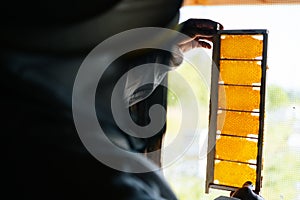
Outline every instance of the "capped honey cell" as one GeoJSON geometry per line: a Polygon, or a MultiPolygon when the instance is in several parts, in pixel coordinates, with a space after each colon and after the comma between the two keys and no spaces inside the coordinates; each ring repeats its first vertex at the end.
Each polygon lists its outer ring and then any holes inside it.
{"type": "Polygon", "coordinates": [[[257,139],[242,138],[238,137],[224,136],[219,136],[217,140],[216,141],[216,158],[219,159],[235,161],[256,164],[257,152],[257,139]]]}
{"type": "Polygon", "coordinates": [[[247,61],[227,60],[221,60],[220,63],[220,69],[219,82],[225,84],[247,85],[260,85],[261,79],[262,70],[261,69],[261,61],[247,61]]]}
{"type": "Polygon", "coordinates": [[[262,35],[223,35],[221,36],[220,57],[222,59],[261,59],[263,51],[263,39],[262,35]]]}
{"type": "Polygon", "coordinates": [[[235,187],[241,187],[245,181],[249,181],[249,180],[255,183],[256,179],[256,169],[255,165],[252,165],[239,163],[224,161],[220,161],[216,160],[215,162],[214,177],[214,183],[216,184],[225,185],[229,185],[235,187]]]}
{"type": "Polygon", "coordinates": [[[260,94],[259,87],[233,86],[219,85],[219,92],[218,107],[221,109],[240,110],[249,111],[258,110],[260,105],[260,94]]]}
{"type": "Polygon", "coordinates": [[[258,137],[259,127],[259,113],[244,112],[232,111],[225,111],[220,110],[218,113],[217,120],[217,131],[221,134],[232,135],[236,136],[249,137],[258,137]]]}

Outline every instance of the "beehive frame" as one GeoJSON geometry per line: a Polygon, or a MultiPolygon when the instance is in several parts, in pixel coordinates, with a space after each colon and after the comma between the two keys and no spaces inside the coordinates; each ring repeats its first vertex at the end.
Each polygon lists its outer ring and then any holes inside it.
{"type": "Polygon", "coordinates": [[[211,84],[208,142],[207,167],[206,182],[206,193],[209,193],[209,188],[213,188],[232,191],[241,186],[243,182],[250,180],[254,182],[256,194],[260,192],[262,181],[262,174],[263,160],[262,156],[264,126],[267,58],[267,41],[268,31],[264,29],[254,29],[250,30],[220,30],[213,40],[213,58],[211,84]],[[227,168],[227,171],[221,171],[227,168]]]}

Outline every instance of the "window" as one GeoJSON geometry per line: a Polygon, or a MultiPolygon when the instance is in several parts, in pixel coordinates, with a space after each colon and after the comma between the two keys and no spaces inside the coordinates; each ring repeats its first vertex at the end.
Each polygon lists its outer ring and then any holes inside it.
{"type": "MultiPolygon", "coordinates": [[[[266,97],[263,157],[262,183],[261,194],[267,199],[276,199],[295,200],[300,198],[300,142],[300,83],[299,78],[300,70],[299,65],[300,29],[295,20],[300,18],[300,5],[284,5],[250,6],[246,5],[236,6],[186,6],[181,8],[181,21],[191,18],[208,18],[222,23],[226,29],[268,29],[268,66],[266,81],[266,97]]],[[[188,123],[183,124],[180,108],[191,105],[182,105],[181,98],[185,98],[185,92],[183,88],[180,94],[173,95],[171,91],[168,96],[167,123],[167,131],[163,146],[169,146],[183,131],[184,138],[193,141],[181,157],[171,163],[167,162],[163,170],[167,179],[181,200],[192,199],[212,200],[221,195],[229,196],[228,191],[211,188],[209,194],[205,193],[206,167],[207,158],[205,152],[207,141],[205,136],[208,132],[210,81],[210,73],[211,65],[212,51],[196,49],[186,54],[187,60],[194,62],[202,71],[209,70],[204,72],[202,77],[197,74],[189,62],[185,62],[175,71],[169,74],[169,84],[180,90],[181,85],[172,73],[179,73],[188,81],[195,92],[199,105],[199,123],[194,137],[189,134],[193,133],[188,123]]],[[[257,120],[251,121],[253,131],[257,130],[257,120]]],[[[163,154],[163,164],[168,160],[168,155],[163,154]]],[[[233,113],[228,112],[226,116],[234,119],[233,113]]],[[[230,74],[222,74],[224,81],[228,78],[230,74]]],[[[255,117],[244,113],[246,119],[255,117]]],[[[255,70],[253,66],[253,73],[260,73],[255,70]]],[[[255,66],[259,63],[248,63],[255,66]]],[[[231,127],[225,127],[229,132],[231,127]]]]}

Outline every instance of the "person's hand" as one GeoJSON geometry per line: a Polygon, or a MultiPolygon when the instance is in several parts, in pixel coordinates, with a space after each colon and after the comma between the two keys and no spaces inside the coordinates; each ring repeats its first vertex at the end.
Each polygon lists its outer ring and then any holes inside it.
{"type": "Polygon", "coordinates": [[[204,19],[195,19],[191,18],[193,19],[188,19],[188,20],[179,24],[177,30],[178,31],[188,36],[189,36],[187,40],[177,42],[173,50],[175,53],[172,54],[170,65],[175,68],[181,64],[183,60],[183,53],[184,53],[195,48],[200,48],[198,47],[206,48],[210,49],[212,47],[210,43],[213,39],[213,37],[218,31],[219,30],[223,30],[223,25],[218,22],[212,21],[214,20],[204,19]]]}
{"type": "Polygon", "coordinates": [[[188,19],[188,20],[180,24],[179,25],[179,31],[184,34],[189,35],[190,39],[180,42],[178,45],[182,52],[185,52],[195,48],[201,47],[210,49],[212,45],[208,42],[212,42],[213,37],[217,32],[219,30],[223,30],[223,25],[218,22],[212,21],[214,20],[204,19],[188,19]]]}

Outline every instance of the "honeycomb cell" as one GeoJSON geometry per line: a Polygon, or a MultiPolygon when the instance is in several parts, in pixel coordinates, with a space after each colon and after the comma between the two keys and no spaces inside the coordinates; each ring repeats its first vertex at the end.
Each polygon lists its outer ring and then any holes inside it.
{"type": "Polygon", "coordinates": [[[239,61],[221,60],[220,63],[220,74],[219,81],[220,81],[226,84],[248,85],[252,85],[254,83],[256,84],[261,82],[261,78],[262,72],[260,63],[262,62],[258,61],[239,61]]]}
{"type": "Polygon", "coordinates": [[[219,109],[241,110],[247,111],[251,111],[259,109],[260,101],[260,94],[259,87],[238,86],[229,86],[219,85],[219,92],[218,105],[219,109]]]}
{"type": "Polygon", "coordinates": [[[216,156],[214,156],[218,159],[221,159],[235,161],[250,163],[256,164],[257,154],[257,139],[252,139],[236,137],[224,136],[220,136],[216,141],[216,156]]]}
{"type": "Polygon", "coordinates": [[[244,182],[249,180],[255,183],[256,179],[256,169],[253,165],[237,163],[224,161],[216,161],[215,163],[214,178],[214,183],[222,185],[229,185],[235,187],[241,187],[244,182]]]}
{"type": "MultiPolygon", "coordinates": [[[[222,35],[221,38],[220,51],[220,55],[221,59],[256,59],[260,58],[261,60],[263,49],[263,40],[253,37],[253,35],[222,35]]],[[[261,35],[254,35],[257,36],[263,36],[261,35]]]]}
{"type": "Polygon", "coordinates": [[[220,111],[222,112],[218,112],[217,121],[217,129],[221,134],[225,134],[238,136],[242,136],[246,137],[250,135],[258,136],[259,128],[259,117],[258,113],[241,112],[225,111],[220,111]]]}

